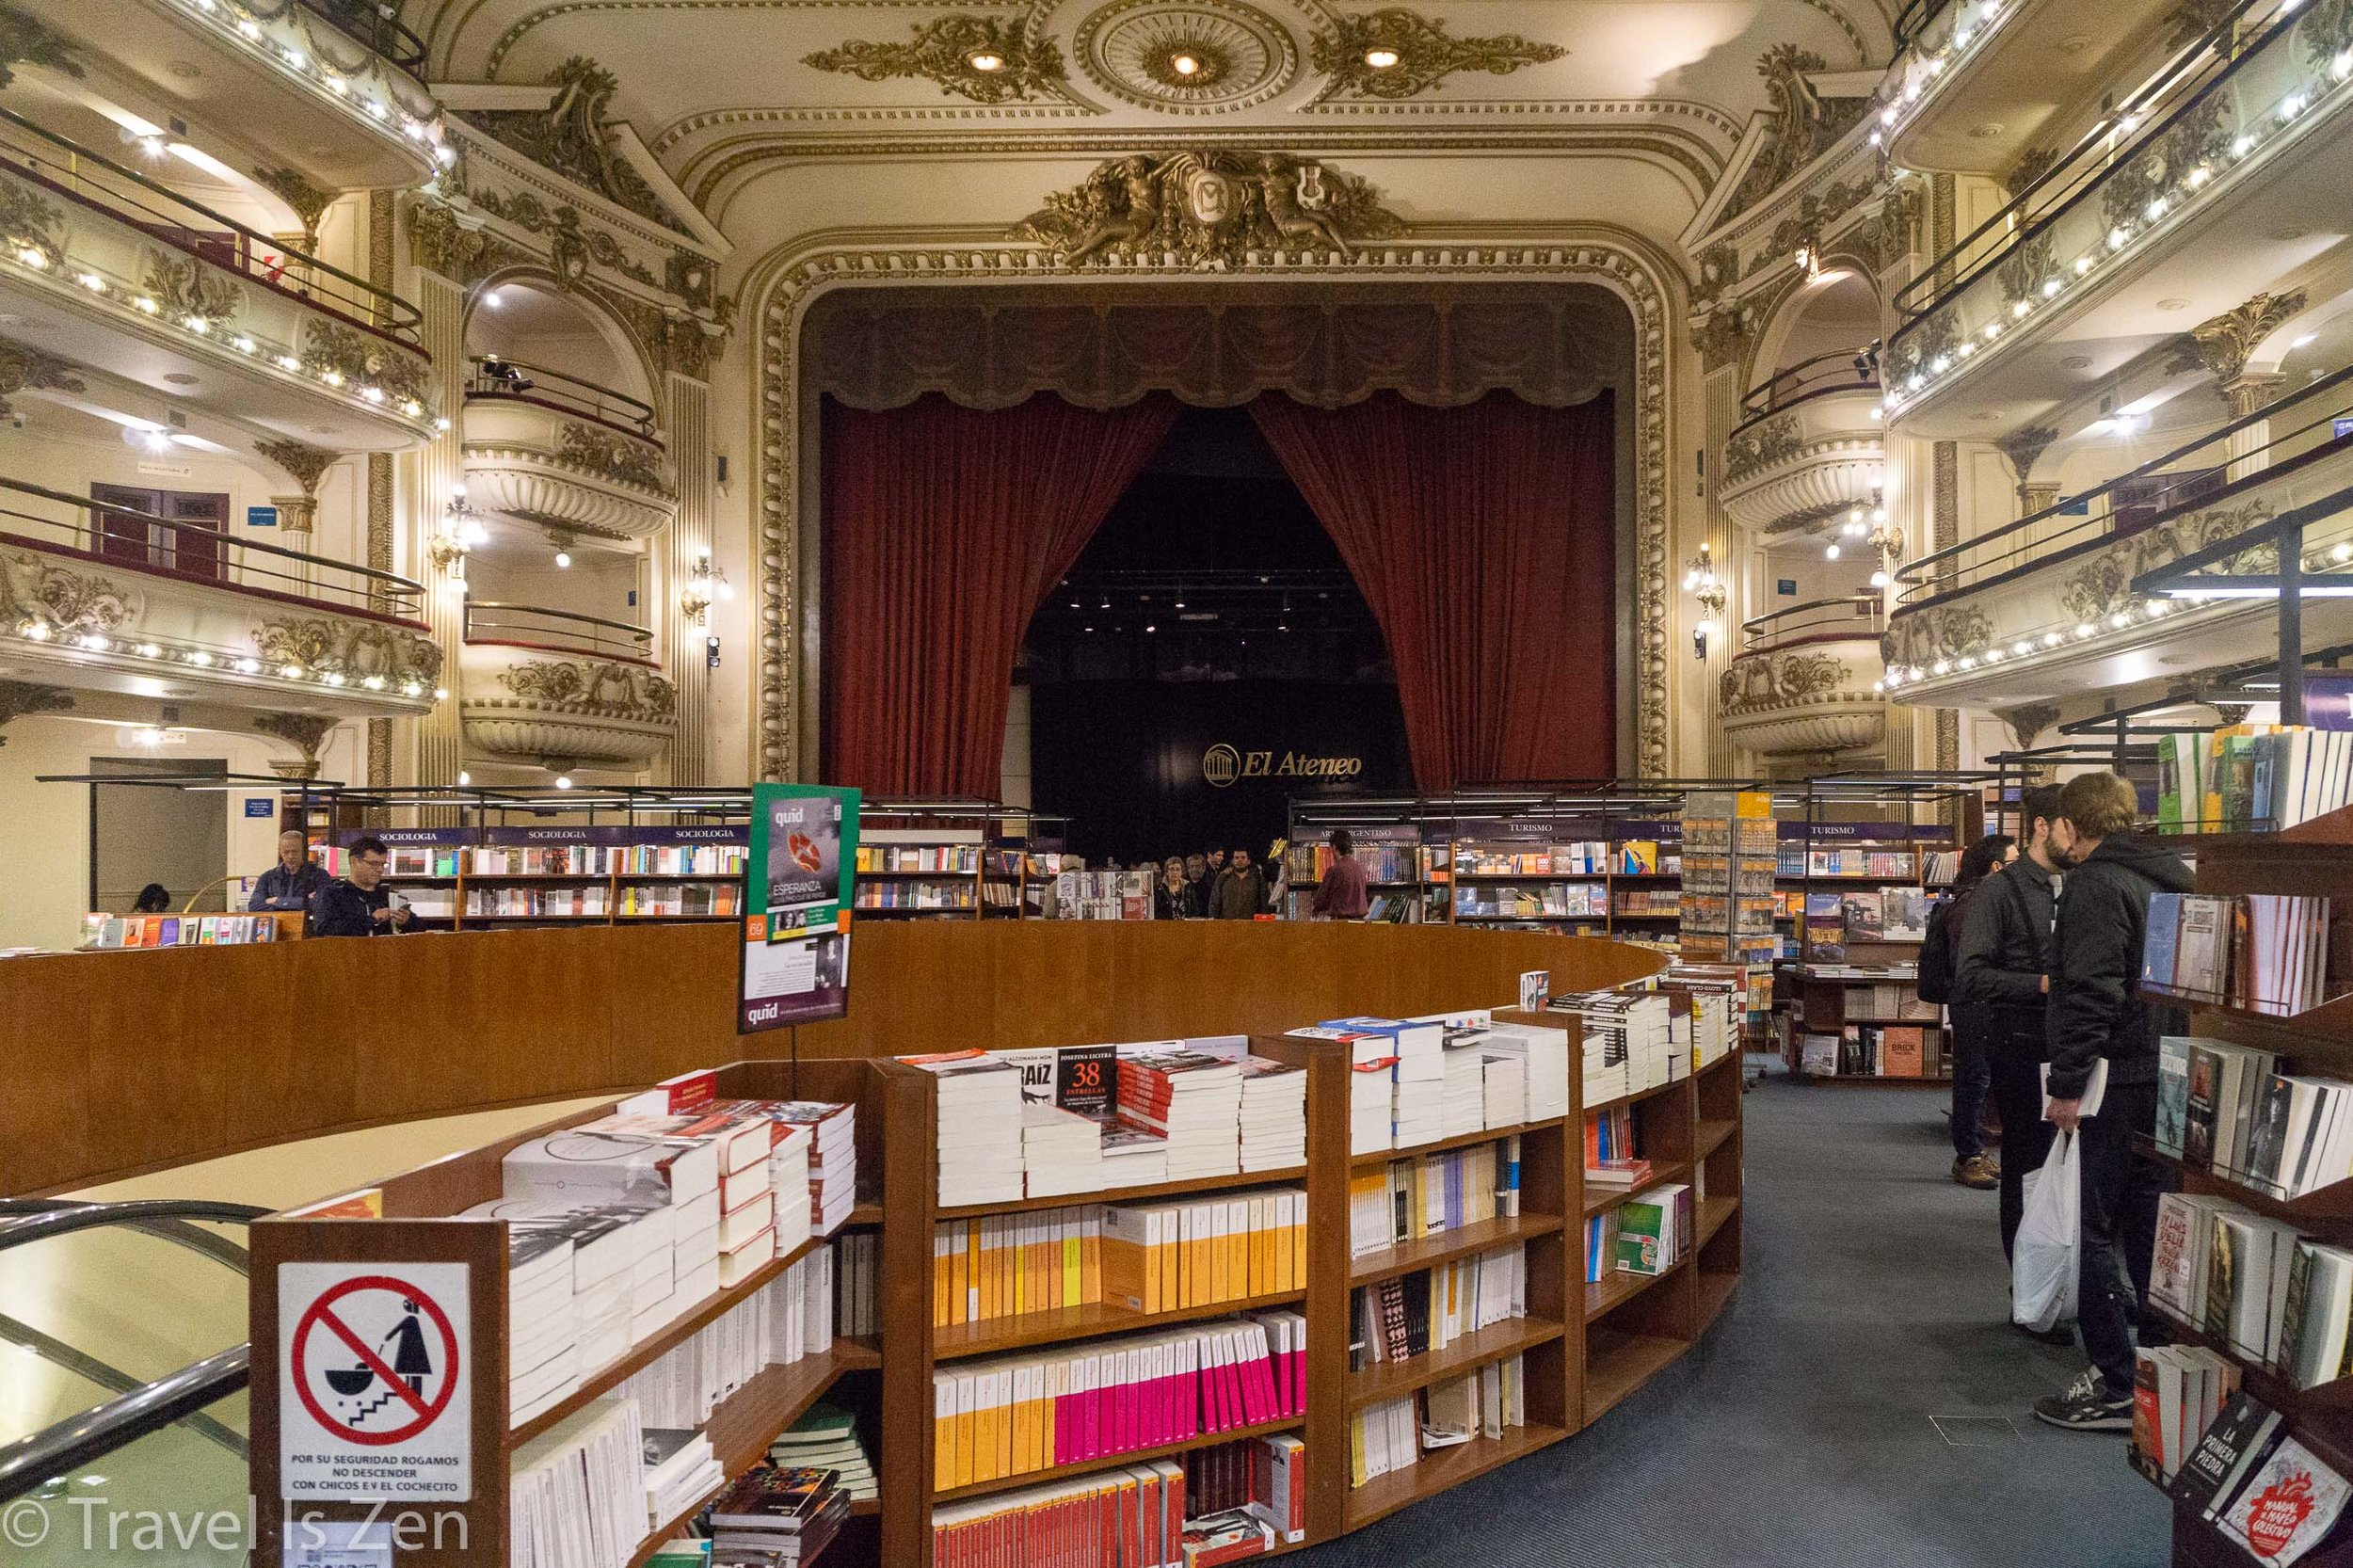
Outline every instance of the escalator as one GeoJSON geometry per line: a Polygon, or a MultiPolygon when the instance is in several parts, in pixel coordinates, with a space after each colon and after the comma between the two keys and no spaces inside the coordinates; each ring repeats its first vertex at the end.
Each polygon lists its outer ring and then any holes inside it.
{"type": "Polygon", "coordinates": [[[97,1204],[48,1199],[0,1199],[0,1563],[24,1568],[114,1562],[221,1568],[245,1562],[249,1546],[246,1335],[248,1311],[245,1224],[267,1211],[245,1206],[177,1200],[97,1204]]]}

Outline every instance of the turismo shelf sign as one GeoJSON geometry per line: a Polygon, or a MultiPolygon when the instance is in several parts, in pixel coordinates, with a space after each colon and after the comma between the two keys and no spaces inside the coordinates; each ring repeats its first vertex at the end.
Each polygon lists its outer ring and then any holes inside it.
{"type": "Polygon", "coordinates": [[[747,1033],[841,1016],[847,1008],[853,890],[860,807],[858,790],[799,785],[756,785],[753,794],[739,993],[739,1032],[747,1033]]]}

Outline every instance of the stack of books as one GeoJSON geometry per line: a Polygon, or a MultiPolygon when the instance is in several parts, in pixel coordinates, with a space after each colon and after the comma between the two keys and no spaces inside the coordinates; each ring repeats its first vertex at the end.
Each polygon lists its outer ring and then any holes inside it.
{"type": "Polygon", "coordinates": [[[510,1226],[508,1242],[509,1408],[511,1424],[520,1424],[561,1400],[580,1385],[584,1370],[579,1360],[573,1279],[574,1240],[588,1232],[580,1224],[518,1223],[510,1226]]]}
{"type": "Polygon", "coordinates": [[[643,1481],[648,1525],[655,1528],[681,1517],[690,1508],[727,1481],[726,1474],[704,1432],[693,1429],[647,1427],[642,1432],[643,1481]]]}
{"type": "Polygon", "coordinates": [[[1213,1195],[1154,1204],[1108,1206],[1101,1210],[1102,1297],[1136,1312],[1156,1313],[1305,1288],[1307,1207],[1304,1190],[1287,1188],[1213,1195]]]}
{"type": "Polygon", "coordinates": [[[1025,1194],[1032,1198],[1066,1195],[1102,1190],[1103,1178],[1099,1124],[1086,1116],[1048,1104],[1023,1104],[1019,1114],[1025,1194]]]}
{"type": "Polygon", "coordinates": [[[1122,1048],[1116,1060],[1118,1118],[1160,1135],[1166,1140],[1166,1180],[1180,1181],[1237,1174],[1241,1171],[1239,1125],[1242,1087],[1241,1071],[1236,1063],[1189,1050],[1146,1046],[1122,1048]]]}
{"type": "Polygon", "coordinates": [[[1678,1068],[1672,1024],[1673,1008],[1667,996],[1654,992],[1604,990],[1557,995],[1550,1002],[1551,1010],[1580,1015],[1585,1031],[1584,1104],[1594,1105],[1660,1086],[1689,1073],[1688,1047],[1678,1068]]]}
{"type": "Polygon", "coordinates": [[[1441,1053],[1440,1105],[1440,1138],[1452,1138],[1481,1130],[1486,1124],[1485,1058],[1479,1048],[1473,1031],[1446,1031],[1441,1053]]]}
{"type": "MultiPolygon", "coordinates": [[[[768,1180],[776,1189],[779,1208],[803,1185],[808,1189],[808,1225],[802,1241],[811,1235],[829,1236],[840,1229],[857,1201],[857,1106],[827,1100],[768,1100],[760,1102],[760,1112],[782,1130],[768,1156],[768,1180]],[[793,1160],[803,1162],[799,1182],[794,1182],[793,1160]],[[808,1136],[805,1146],[792,1138],[795,1131],[808,1136]]],[[[776,1249],[779,1256],[793,1249],[785,1245],[788,1222],[779,1217],[776,1223],[776,1249]]]]}
{"type": "Polygon", "coordinates": [[[1669,1272],[1688,1255],[1693,1240],[1692,1192],[1688,1184],[1662,1184],[1617,1207],[1615,1212],[1615,1264],[1619,1272],[1656,1275],[1669,1272]]]}
{"type": "MultiPolygon", "coordinates": [[[[548,1306],[560,1292],[543,1245],[560,1253],[562,1246],[532,1237],[533,1231],[552,1231],[568,1244],[569,1314],[551,1308],[546,1330],[518,1321],[510,1326],[509,1420],[518,1426],[568,1395],[588,1374],[626,1354],[636,1338],[634,1296],[641,1269],[670,1278],[674,1220],[670,1207],[643,1199],[599,1203],[576,1192],[569,1199],[520,1197],[492,1200],[465,1210],[465,1217],[504,1220],[508,1224],[510,1258],[524,1258],[524,1267],[552,1271],[530,1277],[530,1300],[548,1306]],[[557,1339],[568,1320],[570,1355],[557,1339]]],[[[676,1292],[665,1286],[665,1302],[676,1292]]]]}
{"type": "Polygon", "coordinates": [[[811,1561],[830,1543],[849,1511],[850,1499],[836,1472],[802,1466],[781,1467],[762,1464],[743,1476],[712,1504],[708,1516],[715,1552],[762,1553],[750,1560],[786,1566],[811,1561]]]}
{"type": "Polygon", "coordinates": [[[1556,1120],[1568,1114],[1571,1057],[1571,1032],[1564,1029],[1496,1022],[1486,1019],[1480,1049],[1491,1062],[1507,1057],[1518,1061],[1525,1088],[1525,1103],[1510,1121],[1531,1122],[1556,1120]]]}
{"type": "Polygon", "coordinates": [[[621,1564],[630,1560],[648,1531],[643,1478],[643,1443],[637,1408],[626,1399],[605,1398],[591,1402],[511,1454],[510,1504],[512,1562],[621,1564]]]}
{"type": "Polygon", "coordinates": [[[2143,1348],[2137,1351],[2131,1462],[2159,1486],[2169,1482],[2240,1383],[2240,1368],[2227,1358],[2202,1346],[2143,1348]]]}
{"type": "Polygon", "coordinates": [[[1306,1154],[1305,1100],[1306,1074],[1302,1070],[1264,1057],[1245,1056],[1240,1064],[1242,1090],[1240,1105],[1240,1161],[1242,1172],[1280,1170],[1304,1165],[1306,1154]]]}
{"type": "MultiPolygon", "coordinates": [[[[1166,1139],[1151,1129],[1122,1122],[1107,1123],[1101,1128],[1100,1155],[1104,1168],[1104,1187],[1109,1191],[1160,1184],[1168,1179],[1166,1139]]],[[[1304,1101],[1301,1134],[1304,1141],[1304,1101]]]]}
{"type": "Polygon", "coordinates": [[[897,1059],[933,1073],[937,1078],[936,1148],[937,1202],[942,1206],[1012,1202],[1023,1197],[1021,1074],[1017,1067],[983,1050],[897,1059]]]}
{"type": "Polygon", "coordinates": [[[1389,1070],[1392,1089],[1391,1146],[1404,1149],[1444,1138],[1444,1027],[1440,1023],[1357,1016],[1324,1022],[1318,1027],[1354,1036],[1363,1041],[1384,1042],[1380,1052],[1393,1060],[1389,1070]]]}
{"type": "Polygon", "coordinates": [[[2286,1016],[2318,1006],[2329,995],[2330,901],[2325,897],[2259,894],[2160,893],[2151,900],[2141,972],[2143,985],[2286,1016]]]}
{"type": "Polygon", "coordinates": [[[869,1457],[860,1441],[852,1414],[831,1403],[820,1400],[769,1447],[770,1462],[781,1467],[809,1467],[836,1473],[840,1488],[855,1502],[873,1500],[877,1495],[876,1479],[869,1457]]]}

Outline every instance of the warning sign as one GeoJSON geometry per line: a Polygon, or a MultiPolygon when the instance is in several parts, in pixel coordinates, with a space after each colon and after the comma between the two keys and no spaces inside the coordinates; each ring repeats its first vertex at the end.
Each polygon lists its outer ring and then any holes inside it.
{"type": "Polygon", "coordinates": [[[471,1483],[469,1266],[463,1263],[290,1264],[279,1268],[279,1353],[281,1496],[287,1498],[470,1500],[471,1483]]]}

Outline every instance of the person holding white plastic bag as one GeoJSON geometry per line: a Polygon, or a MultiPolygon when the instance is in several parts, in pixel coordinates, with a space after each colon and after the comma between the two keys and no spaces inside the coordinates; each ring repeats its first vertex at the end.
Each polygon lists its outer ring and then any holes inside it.
{"type": "Polygon", "coordinates": [[[2132,835],[2137,803],[2132,785],[2110,772],[2079,776],[2064,785],[2050,841],[2053,857],[2068,871],[2058,901],[2055,933],[2057,959],[2047,1011],[2049,1116],[2062,1135],[2076,1134],[2080,1176],[2080,1272],[2077,1322],[2092,1367],[2063,1392],[2035,1401],[2037,1418],[2073,1431],[2129,1431],[2132,1420],[2135,1360],[2133,1334],[2149,1284],[2158,1202],[2170,1178],[2165,1166],[2132,1150],[2131,1136],[2153,1134],[2161,1013],[2137,997],[2149,903],[2155,891],[2190,891],[2192,874],[2173,852],[2132,835]],[[2107,1065],[2105,1096],[2096,1114],[2084,1116],[2084,1093],[2102,1061],[2107,1065]]]}

